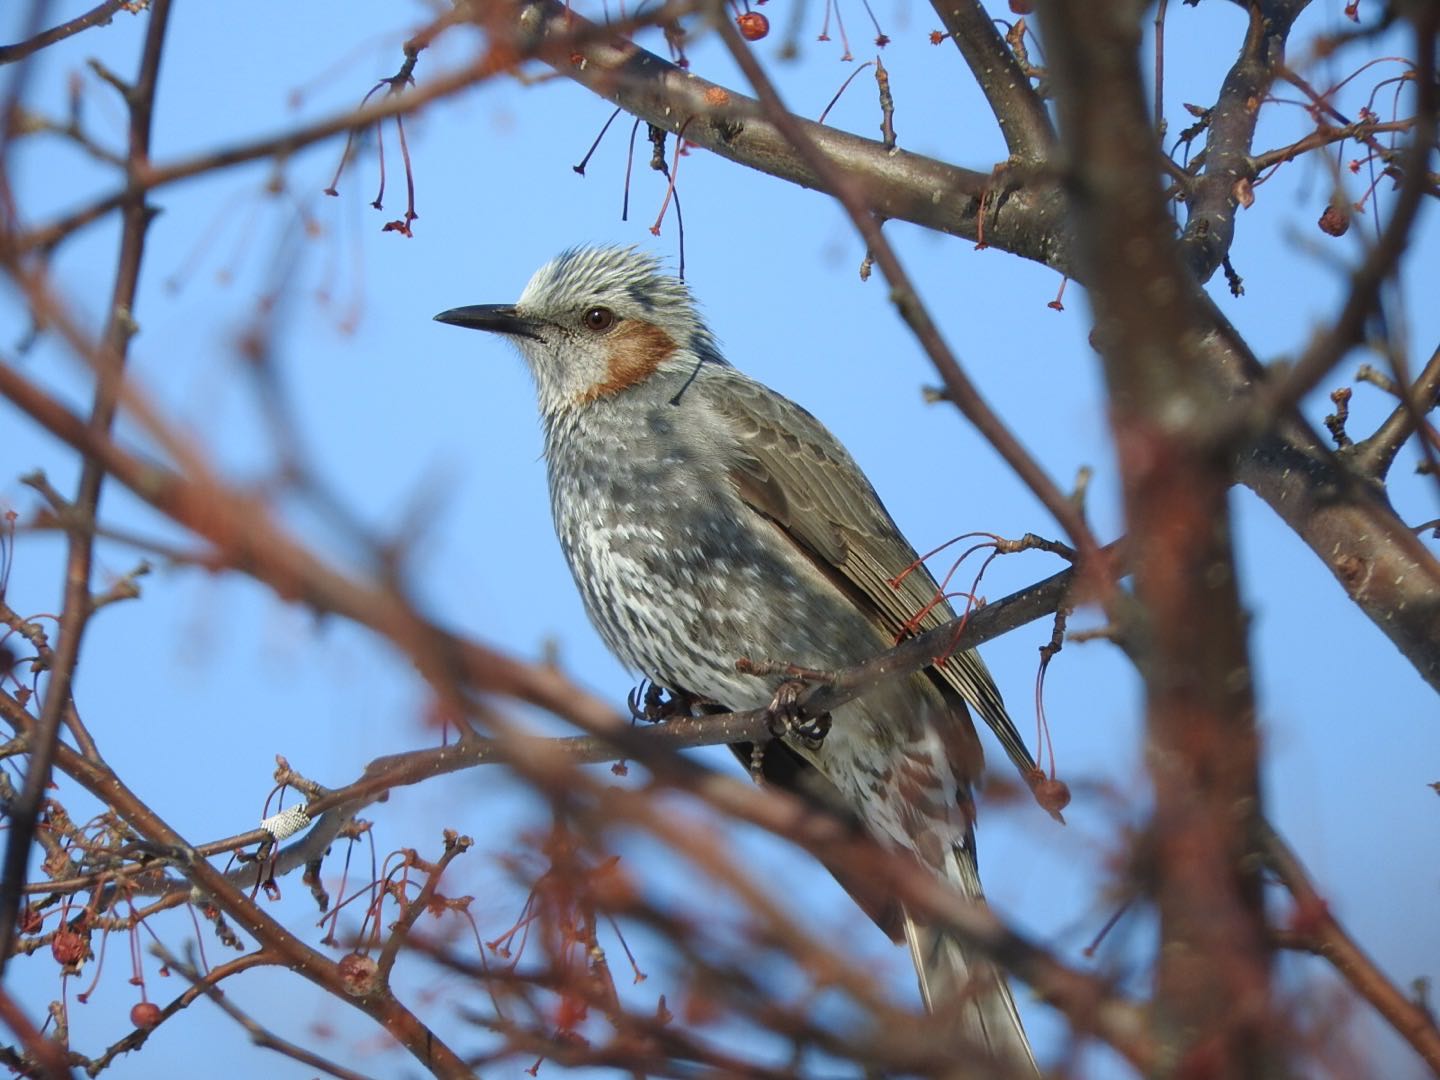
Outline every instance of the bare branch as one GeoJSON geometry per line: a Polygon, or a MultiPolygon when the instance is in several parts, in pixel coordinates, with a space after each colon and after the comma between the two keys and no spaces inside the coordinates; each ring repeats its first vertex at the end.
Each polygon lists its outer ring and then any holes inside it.
{"type": "Polygon", "coordinates": [[[1400,1035],[1405,1038],[1436,1074],[1440,1074],[1440,1031],[1433,1016],[1408,998],[1386,978],[1373,961],[1347,934],[1311,881],[1299,859],[1268,822],[1258,822],[1259,839],[1266,861],[1295,899],[1296,909],[1291,919],[1291,933],[1294,943],[1329,960],[1355,991],[1371,1004],[1400,1035]]]}
{"type": "Polygon", "coordinates": [[[865,185],[852,182],[852,176],[813,139],[807,126],[786,109],[775,88],[738,33],[723,17],[714,24],[738,65],[755,88],[773,125],[821,180],[822,186],[840,201],[891,286],[891,300],[933,362],[945,384],[947,396],[989,442],[1069,534],[1079,552],[1082,565],[1094,571],[1098,588],[1107,578],[1106,569],[1096,561],[1100,548],[1078,508],[1060,489],[991,408],[968,377],[928,313],[883,232],[875,215],[896,216],[869,201],[865,185]]]}
{"type": "Polygon", "coordinates": [[[1056,0],[1042,12],[1053,83],[1061,108],[1060,138],[1072,167],[1077,250],[1088,277],[1124,489],[1129,549],[1138,603],[1123,610],[1125,637],[1135,645],[1146,694],[1146,724],[1154,798],[1152,857],[1161,936],[1157,975],[1156,1030],[1176,1068],[1201,1060],[1227,1077],[1263,1077],[1281,1061],[1269,995],[1268,933],[1250,822],[1260,811],[1259,756],[1252,685],[1229,523],[1230,462],[1212,449],[1207,418],[1224,413],[1224,398],[1198,356],[1204,310],[1177,246],[1154,168],[1153,128],[1140,63],[1140,4],[1097,8],[1080,0],[1056,0]],[[1122,257],[1115,257],[1116,237],[1126,237],[1122,257]]]}
{"type": "Polygon", "coordinates": [[[1045,162],[1054,147],[1055,135],[1043,102],[996,28],[992,19],[977,0],[932,0],[932,5],[942,21],[948,36],[952,38],[990,105],[1013,160],[1036,164],[1045,162]]]}
{"type": "Polygon", "coordinates": [[[1284,411],[1295,404],[1361,341],[1366,323],[1379,300],[1381,288],[1394,271],[1411,238],[1411,230],[1428,187],[1427,168],[1436,145],[1436,126],[1440,113],[1435,85],[1436,61],[1436,33],[1440,26],[1440,9],[1427,4],[1416,12],[1417,100],[1414,135],[1403,157],[1403,178],[1385,230],[1352,274],[1347,299],[1331,327],[1313,336],[1309,347],[1289,371],[1272,379],[1260,390],[1255,406],[1264,417],[1284,411]]]}
{"type": "MultiPolygon", "coordinates": [[[[71,686],[85,631],[94,606],[90,590],[94,536],[86,529],[69,532],[64,597],[59,637],[47,680],[40,719],[33,734],[24,782],[12,808],[0,886],[0,974],[4,971],[14,939],[16,919],[38,816],[49,783],[55,745],[70,704],[71,686]]],[[[133,313],[150,214],[142,190],[127,195],[121,211],[123,227],[115,279],[98,356],[99,366],[88,430],[104,438],[113,424],[130,337],[133,331],[133,313]]],[[[137,79],[126,95],[129,117],[128,175],[132,176],[149,159],[152,116],[158,73],[170,11],[170,0],[153,0],[137,79]]],[[[73,507],[85,519],[94,519],[105,473],[97,461],[85,459],[73,507]]]]}
{"type": "Polygon", "coordinates": [[[18,43],[0,47],[0,65],[13,63],[91,27],[108,25],[116,12],[131,6],[134,0],[105,0],[85,13],[18,43]]]}
{"type": "Polygon", "coordinates": [[[364,1075],[345,1068],[303,1047],[280,1037],[256,1021],[234,1004],[230,997],[214,984],[214,980],[201,973],[192,963],[180,959],[158,944],[153,948],[161,960],[245,1030],[254,1045],[276,1052],[309,1068],[318,1070],[342,1080],[368,1080],[364,1075]]]}
{"type": "Polygon", "coordinates": [[[1251,21],[1239,56],[1227,74],[1210,117],[1204,171],[1187,196],[1189,214],[1182,241],[1182,251],[1197,280],[1207,280],[1228,253],[1233,240],[1239,185],[1253,181],[1256,175],[1255,161],[1249,156],[1261,106],[1282,65],[1286,41],[1293,23],[1310,0],[1265,0],[1247,5],[1251,21]]]}
{"type": "Polygon", "coordinates": [[[1440,348],[1436,348],[1408,394],[1401,395],[1402,399],[1399,405],[1372,435],[1355,446],[1352,459],[1356,469],[1364,475],[1380,479],[1384,478],[1401,446],[1424,424],[1424,417],[1440,403],[1440,348]]]}
{"type": "MultiPolygon", "coordinates": [[[[902,150],[889,151],[882,144],[792,116],[784,124],[752,99],[683,70],[629,41],[598,36],[576,51],[584,63],[556,62],[556,70],[638,117],[673,133],[687,123],[685,139],[740,164],[797,184],[835,194],[833,177],[844,176],[870,211],[973,240],[980,238],[979,214],[985,209],[985,243],[1069,271],[1061,191],[1048,178],[1011,169],[1000,192],[990,174],[960,168],[902,150]],[[786,129],[801,130],[819,158],[800,153],[786,129]]],[[[591,25],[559,0],[540,0],[532,9],[544,13],[542,33],[547,40],[591,25]]]]}

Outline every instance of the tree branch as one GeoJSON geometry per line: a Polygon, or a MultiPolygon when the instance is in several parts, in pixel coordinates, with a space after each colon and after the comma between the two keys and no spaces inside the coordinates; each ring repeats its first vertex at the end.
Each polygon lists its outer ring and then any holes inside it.
{"type": "Polygon", "coordinates": [[[1374,962],[1347,934],[1311,881],[1298,857],[1268,822],[1260,821],[1257,825],[1260,845],[1267,863],[1295,899],[1296,907],[1291,922],[1295,939],[1301,946],[1327,959],[1358,994],[1371,1004],[1395,1031],[1404,1038],[1436,1074],[1440,1076],[1440,1029],[1430,1013],[1406,997],[1379,969],[1374,962]]]}
{"type": "Polygon", "coordinates": [[[834,195],[846,211],[890,285],[892,302],[943,378],[948,397],[988,441],[1065,530],[1077,548],[1082,565],[1095,574],[1096,584],[1107,580],[1106,569],[1097,560],[1099,547],[1076,503],[1065,495],[981,396],[934,323],[883,232],[877,215],[892,216],[869,201],[864,183],[853,182],[850,174],[811,138],[811,130],[787,110],[776,89],[736,29],[722,16],[713,23],[746,78],[751,82],[777,131],[816,174],[823,189],[834,195]]]}
{"type": "Polygon", "coordinates": [[[1225,400],[1196,347],[1204,321],[1197,288],[1184,264],[1157,180],[1153,129],[1139,63],[1141,3],[1096,6],[1081,0],[1055,0],[1042,9],[1052,80],[1061,109],[1060,140],[1070,163],[1077,253],[1088,280],[1123,485],[1130,556],[1138,604],[1123,614],[1145,684],[1148,764],[1153,781],[1153,882],[1161,933],[1154,1010],[1167,1069],[1181,1075],[1195,1068],[1234,1078],[1267,1076],[1282,1062],[1270,1002],[1268,932],[1250,824],[1261,808],[1255,708],[1229,523],[1230,462],[1211,445],[1210,418],[1225,413],[1225,400]]]}
{"type": "MultiPolygon", "coordinates": [[[[1237,477],[1272,507],[1334,574],[1346,592],[1431,685],[1440,690],[1440,567],[1377,493],[1357,484],[1298,415],[1272,427],[1242,459],[1237,477]]],[[[686,116],[698,115],[705,97],[734,94],[683,71],[629,43],[583,50],[585,65],[559,65],[556,70],[646,119],[676,131],[686,116]],[[629,81],[617,83],[607,72],[623,68],[629,81]]],[[[1001,206],[994,221],[987,217],[985,239],[1002,249],[1064,270],[1084,283],[1088,273],[1074,265],[1065,224],[1068,207],[1057,185],[1032,181],[1000,195],[1001,206]]],[[[1206,326],[1196,358],[1227,393],[1248,396],[1264,370],[1218,309],[1203,296],[1206,326]]],[[[746,121],[740,134],[755,133],[755,146],[742,137],[726,142],[727,158],[796,183],[811,174],[788,143],[777,142],[778,130],[746,121]]],[[[955,218],[955,200],[906,197],[918,213],[887,212],[891,216],[973,240],[979,201],[955,218]]],[[[905,180],[885,172],[887,158],[880,144],[844,136],[856,150],[837,156],[845,174],[863,193],[905,180]]],[[[547,33],[558,32],[563,6],[546,0],[547,33]]],[[[972,181],[939,177],[934,190],[965,190],[972,181]]],[[[806,122],[795,120],[799,130],[809,132],[806,122]]],[[[923,169],[950,167],[928,162],[923,169]]]]}
{"type": "MultiPolygon", "coordinates": [[[[54,751],[63,719],[70,707],[71,687],[82,641],[94,606],[90,588],[93,553],[93,532],[83,528],[69,530],[63,605],[53,660],[48,672],[42,710],[32,737],[23,785],[12,807],[0,885],[0,976],[8,960],[38,816],[48,787],[54,751]]],[[[143,191],[135,191],[124,200],[121,213],[123,225],[114,285],[97,358],[99,362],[88,431],[106,438],[114,420],[129,342],[134,330],[133,312],[150,216],[143,191]]],[[[126,170],[131,179],[148,162],[154,101],[171,0],[153,0],[136,83],[125,92],[129,116],[129,143],[126,170]]],[[[93,459],[85,458],[73,506],[83,520],[95,520],[105,469],[93,459]]],[[[77,739],[90,742],[77,717],[75,727],[77,739]]]]}
{"type": "MultiPolygon", "coordinates": [[[[1393,643],[1426,682],[1440,691],[1440,564],[1422,541],[1397,517],[1382,488],[1351,470],[1293,409],[1240,451],[1236,478],[1263,499],[1328,568],[1351,599],[1393,643]]],[[[1265,370],[1238,333],[1208,297],[1202,294],[1207,328],[1200,345],[1206,365],[1227,392],[1237,397],[1250,392],[1265,370]]]]}
{"type": "Polygon", "coordinates": [[[1423,424],[1425,416],[1440,404],[1440,348],[1437,348],[1408,392],[1400,390],[1401,402],[1373,434],[1354,446],[1350,457],[1360,474],[1380,480],[1384,478],[1400,448],[1423,424]]]}
{"type": "Polygon", "coordinates": [[[10,64],[23,59],[39,51],[89,28],[109,24],[117,11],[127,7],[131,0],[105,0],[94,8],[66,22],[46,30],[24,41],[0,47],[0,65],[10,64]]]}
{"type": "Polygon", "coordinates": [[[1440,112],[1435,84],[1436,66],[1436,32],[1440,25],[1440,7],[1424,5],[1417,9],[1416,35],[1417,61],[1416,65],[1417,103],[1414,134],[1403,156],[1403,179],[1383,233],[1352,274],[1348,296],[1332,326],[1312,336],[1311,344],[1290,369],[1271,378],[1261,387],[1255,402],[1263,425],[1269,416],[1288,410],[1332,370],[1363,337],[1366,325],[1379,300],[1382,287],[1394,272],[1411,239],[1411,233],[1427,188],[1427,167],[1436,144],[1436,127],[1440,112]]]}
{"type": "Polygon", "coordinates": [[[1240,184],[1252,182],[1256,174],[1251,148],[1262,103],[1283,64],[1285,44],[1294,21],[1310,0],[1246,0],[1251,21],[1239,56],[1228,72],[1210,116],[1204,172],[1188,193],[1188,220],[1181,241],[1182,252],[1197,280],[1207,281],[1232,247],[1240,184]]]}
{"type": "MultiPolygon", "coordinates": [[[[1040,175],[1010,175],[999,189],[991,175],[947,164],[786,114],[784,126],[752,99],[683,70],[627,40],[599,36],[575,51],[584,62],[555,61],[555,70],[645,121],[676,134],[684,126],[686,140],[742,165],[802,186],[835,194],[833,178],[842,175],[869,209],[889,219],[902,220],[975,241],[980,238],[979,213],[984,209],[983,235],[987,244],[1069,272],[1062,194],[1054,183],[1040,175]],[[783,128],[794,125],[821,157],[802,154],[783,128]]],[[[591,25],[560,0],[540,0],[530,9],[541,13],[538,33],[543,41],[591,25]]]]}
{"type": "Polygon", "coordinates": [[[932,5],[984,94],[1000,128],[1012,160],[1040,165],[1048,158],[1055,145],[1055,134],[1043,102],[996,28],[993,20],[977,0],[932,0],[932,5]]]}

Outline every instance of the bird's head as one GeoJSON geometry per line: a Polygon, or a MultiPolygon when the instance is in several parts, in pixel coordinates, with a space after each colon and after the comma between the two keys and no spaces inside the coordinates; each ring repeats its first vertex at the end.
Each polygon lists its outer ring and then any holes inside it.
{"type": "Polygon", "coordinates": [[[630,247],[582,247],[566,251],[539,269],[514,305],[476,305],[448,310],[435,316],[437,321],[503,334],[519,347],[535,378],[542,413],[548,417],[589,405],[642,384],[661,370],[691,371],[701,361],[720,362],[714,341],[699,316],[686,283],[662,271],[656,258],[630,247]]]}

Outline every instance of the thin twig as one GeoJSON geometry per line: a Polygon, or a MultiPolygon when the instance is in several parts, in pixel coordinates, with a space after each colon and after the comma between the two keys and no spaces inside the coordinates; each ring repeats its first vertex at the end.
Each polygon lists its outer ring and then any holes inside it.
{"type": "Polygon", "coordinates": [[[108,25],[116,12],[129,6],[134,0],[105,0],[94,8],[61,24],[46,30],[24,41],[0,47],[0,65],[10,64],[23,59],[47,47],[92,27],[108,25]]]}
{"type": "Polygon", "coordinates": [[[369,1080],[365,1075],[346,1068],[303,1047],[282,1038],[255,1020],[233,1003],[231,997],[214,985],[214,980],[201,973],[191,962],[181,960],[157,942],[151,949],[162,962],[177,973],[245,1030],[254,1045],[274,1051],[311,1069],[316,1069],[342,1080],[369,1080]]]}
{"type": "Polygon", "coordinates": [[[1436,1074],[1440,1074],[1440,1031],[1433,1016],[1405,996],[1380,970],[1373,960],[1351,938],[1331,912],[1327,903],[1314,886],[1297,856],[1268,822],[1256,822],[1258,842],[1267,863],[1297,902],[1292,924],[1295,936],[1304,947],[1328,960],[1355,991],[1375,1008],[1392,1028],[1406,1040],[1436,1074]]]}
{"type": "MultiPolygon", "coordinates": [[[[1424,417],[1440,403],[1440,348],[1436,348],[1408,395],[1400,395],[1401,402],[1373,434],[1355,446],[1352,459],[1356,468],[1364,475],[1383,480],[1399,450],[1412,434],[1424,428],[1424,417]]],[[[1426,442],[1427,458],[1433,457],[1434,448],[1426,442]]]]}

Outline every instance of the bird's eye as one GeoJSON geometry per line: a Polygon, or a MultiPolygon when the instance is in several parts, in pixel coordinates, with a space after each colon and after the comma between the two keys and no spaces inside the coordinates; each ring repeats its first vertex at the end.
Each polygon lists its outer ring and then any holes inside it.
{"type": "Polygon", "coordinates": [[[582,320],[585,327],[592,332],[603,332],[611,328],[617,319],[612,309],[600,306],[587,309],[584,313],[582,320]]]}

